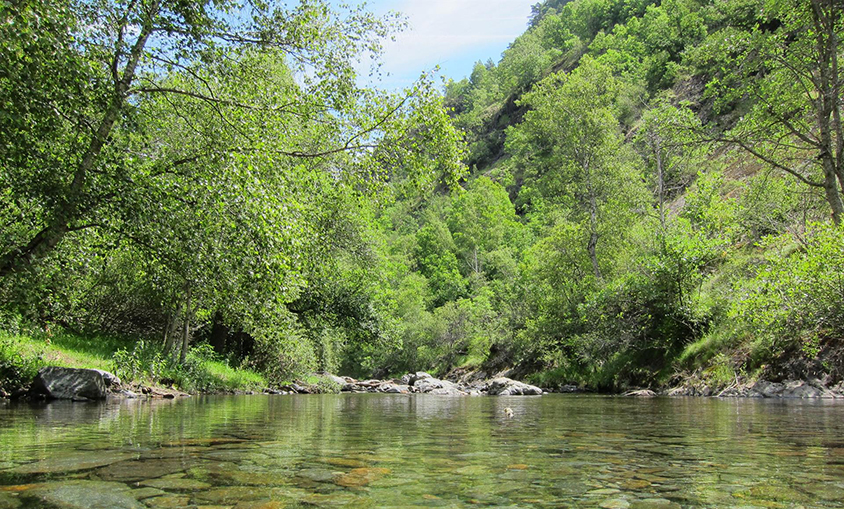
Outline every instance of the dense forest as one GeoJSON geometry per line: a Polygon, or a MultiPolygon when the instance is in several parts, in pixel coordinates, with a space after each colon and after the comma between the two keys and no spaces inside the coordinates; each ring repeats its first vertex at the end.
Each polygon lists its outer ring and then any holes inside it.
{"type": "Polygon", "coordinates": [[[91,342],[124,341],[115,359],[154,379],[158,363],[176,372],[200,355],[256,371],[275,384],[315,371],[382,377],[420,369],[443,375],[454,369],[516,369],[516,374],[548,387],[569,384],[600,390],[664,386],[697,380],[717,387],[752,378],[820,377],[835,382],[844,376],[844,132],[842,124],[844,9],[837,0],[547,0],[534,6],[527,30],[496,61],[478,62],[469,78],[440,85],[427,73],[410,89],[395,94],[360,86],[356,70],[372,57],[374,75],[381,42],[403,27],[401,17],[377,18],[363,9],[333,9],[324,0],[305,0],[293,7],[264,2],[152,0],[13,0],[0,3],[0,348],[4,377],[23,361],[13,346],[25,337],[46,341],[63,333],[91,342]]]}

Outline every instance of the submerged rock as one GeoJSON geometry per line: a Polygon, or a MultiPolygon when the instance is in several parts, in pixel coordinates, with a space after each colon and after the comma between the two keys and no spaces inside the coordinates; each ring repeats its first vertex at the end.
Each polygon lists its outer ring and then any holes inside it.
{"type": "Polygon", "coordinates": [[[630,505],[630,509],[680,509],[680,505],[667,499],[659,498],[651,498],[649,499],[644,499],[633,501],[630,505]]]}
{"type": "Polygon", "coordinates": [[[335,484],[345,487],[360,487],[365,486],[383,477],[391,472],[390,469],[374,467],[368,468],[357,468],[352,470],[348,473],[337,476],[334,480],[335,484]]]}
{"type": "Polygon", "coordinates": [[[133,455],[128,453],[104,451],[80,451],[64,454],[60,454],[53,457],[31,463],[24,464],[9,470],[8,473],[21,474],[47,474],[85,470],[104,466],[130,459],[133,455]]]}
{"type": "Polygon", "coordinates": [[[109,393],[110,387],[115,383],[119,385],[120,381],[117,377],[110,373],[101,370],[57,367],[59,366],[49,366],[41,369],[31,385],[30,394],[37,396],[43,396],[52,399],[91,400],[105,399],[109,393]]]}
{"type": "Polygon", "coordinates": [[[63,481],[65,482],[48,483],[22,493],[21,498],[35,500],[38,504],[59,507],[66,509],[141,509],[146,507],[137,501],[129,487],[122,483],[91,481],[63,481]]]}
{"type": "Polygon", "coordinates": [[[491,395],[509,396],[516,395],[539,395],[543,394],[543,390],[538,387],[504,377],[500,377],[492,380],[488,383],[487,392],[491,395]]]}
{"type": "Polygon", "coordinates": [[[190,491],[207,489],[212,487],[212,485],[206,482],[193,479],[177,477],[164,477],[157,479],[150,479],[139,483],[141,486],[173,491],[190,491]]]}
{"type": "Polygon", "coordinates": [[[100,479],[106,481],[120,481],[124,482],[139,481],[150,479],[181,472],[187,469],[185,461],[179,458],[173,458],[169,459],[156,459],[125,461],[113,464],[100,470],[97,473],[100,479]]]}

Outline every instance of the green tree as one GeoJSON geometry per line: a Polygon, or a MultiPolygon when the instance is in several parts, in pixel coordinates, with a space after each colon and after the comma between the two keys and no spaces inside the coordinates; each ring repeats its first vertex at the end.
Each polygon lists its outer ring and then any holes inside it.
{"type": "Polygon", "coordinates": [[[525,182],[537,187],[544,199],[560,205],[571,211],[570,220],[585,225],[584,231],[587,235],[586,246],[594,276],[599,280],[603,278],[598,243],[603,235],[620,233],[626,219],[643,197],[635,156],[624,143],[613,108],[619,85],[608,68],[586,56],[571,74],[557,73],[539,83],[531,93],[525,95],[522,102],[533,109],[526,114],[523,123],[508,130],[508,150],[514,154],[525,175],[525,182]]]}
{"type": "MultiPolygon", "coordinates": [[[[9,226],[0,258],[0,276],[15,272],[50,253],[69,233],[88,228],[99,228],[113,211],[127,217],[133,214],[120,194],[127,185],[143,186],[134,172],[140,167],[146,172],[177,173],[180,166],[212,163],[265,150],[265,138],[258,136],[262,124],[284,133],[270,155],[305,162],[341,153],[359,153],[357,172],[371,182],[375,159],[367,154],[381,137],[393,143],[409,131],[389,122],[403,110],[418,120],[429,117],[414,107],[433,95],[422,87],[398,97],[382,96],[356,87],[354,65],[359,54],[378,51],[380,38],[390,32],[390,24],[358,9],[337,15],[323,0],[307,0],[292,9],[266,3],[249,4],[250,16],[242,14],[247,7],[237,2],[110,1],[97,4],[58,1],[5,3],[0,7],[3,74],[0,78],[0,98],[9,127],[2,144],[4,201],[9,226]],[[198,123],[187,126],[198,140],[182,149],[164,139],[149,139],[139,116],[147,102],[163,104],[173,101],[172,116],[184,121],[217,119],[208,128],[198,123]],[[254,92],[268,79],[290,92],[261,101],[254,92]],[[249,48],[270,53],[281,64],[268,67],[249,48]],[[285,77],[284,66],[301,75],[298,85],[285,77]]],[[[445,118],[431,110],[435,122],[422,122],[413,134],[426,140],[448,133],[448,126],[434,126],[445,118]]],[[[417,153],[409,143],[391,151],[389,161],[408,153],[411,162],[417,153]]]]}
{"type": "Polygon", "coordinates": [[[841,121],[843,103],[841,85],[844,75],[839,60],[842,50],[841,39],[844,34],[844,11],[836,0],[773,0],[758,4],[757,18],[751,26],[729,26],[712,34],[706,45],[696,52],[694,61],[701,67],[716,70],[707,87],[708,92],[722,107],[730,107],[748,100],[747,112],[734,128],[715,138],[739,147],[768,165],[790,174],[804,184],[823,191],[834,223],[839,224],[844,216],[844,128],[841,121]]]}
{"type": "Polygon", "coordinates": [[[660,223],[664,230],[666,223],[666,201],[689,185],[703,159],[701,155],[701,144],[696,144],[693,130],[699,123],[693,113],[686,107],[676,107],[661,101],[643,114],[640,127],[635,140],[638,144],[639,150],[649,169],[660,223]]]}
{"type": "Polygon", "coordinates": [[[479,274],[484,273],[487,254],[508,247],[518,249],[522,243],[520,236],[521,225],[518,223],[514,208],[505,189],[500,185],[485,177],[480,177],[471,183],[468,190],[455,196],[446,218],[457,252],[464,262],[463,267],[468,268],[468,272],[479,274]]]}

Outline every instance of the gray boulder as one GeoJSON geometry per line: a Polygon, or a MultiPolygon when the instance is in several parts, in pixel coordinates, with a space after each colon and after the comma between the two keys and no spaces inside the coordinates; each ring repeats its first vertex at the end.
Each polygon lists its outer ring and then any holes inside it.
{"type": "Polygon", "coordinates": [[[419,371],[421,372],[409,373],[405,374],[401,379],[401,383],[405,385],[414,386],[417,381],[427,379],[431,379],[434,377],[428,373],[419,371]]]}
{"type": "Polygon", "coordinates": [[[51,399],[91,400],[105,399],[109,393],[109,388],[115,379],[119,384],[119,379],[110,373],[99,370],[71,368],[49,366],[41,369],[30,387],[30,394],[38,396],[45,396],[51,399]]]}
{"type": "Polygon", "coordinates": [[[108,388],[118,388],[121,384],[121,380],[115,375],[109,372],[103,370],[96,369],[92,370],[100,373],[105,383],[108,388]]]}
{"type": "Polygon", "coordinates": [[[541,388],[503,377],[499,377],[489,381],[487,389],[489,395],[511,396],[514,395],[540,395],[544,393],[541,388]]]}
{"type": "Polygon", "coordinates": [[[381,385],[377,388],[377,392],[392,394],[407,394],[411,392],[409,385],[400,384],[396,384],[391,382],[388,382],[381,385]]]}
{"type": "Polygon", "coordinates": [[[449,381],[436,379],[437,378],[425,378],[415,381],[414,386],[420,393],[440,395],[466,395],[466,393],[453,383],[449,381]]]}
{"type": "Polygon", "coordinates": [[[340,386],[341,388],[347,385],[346,379],[328,372],[323,372],[318,375],[327,380],[335,384],[340,386]]]}
{"type": "Polygon", "coordinates": [[[767,398],[780,397],[784,389],[783,384],[763,380],[759,380],[750,388],[754,391],[767,398]]]}
{"type": "Polygon", "coordinates": [[[428,394],[446,396],[465,396],[470,394],[466,392],[453,385],[445,387],[437,388],[429,391],[428,394]]]}
{"type": "Polygon", "coordinates": [[[785,398],[804,398],[808,399],[829,398],[835,398],[834,393],[821,385],[816,381],[811,380],[809,381],[791,381],[785,382],[781,396],[785,398]]]}

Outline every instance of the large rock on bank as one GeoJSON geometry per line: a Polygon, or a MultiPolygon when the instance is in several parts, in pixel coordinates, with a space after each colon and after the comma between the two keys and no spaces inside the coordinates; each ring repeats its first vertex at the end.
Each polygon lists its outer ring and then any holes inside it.
{"type": "Polygon", "coordinates": [[[114,385],[119,385],[120,381],[115,375],[101,370],[89,369],[69,368],[53,366],[49,366],[41,369],[30,387],[30,393],[34,396],[43,396],[50,399],[91,400],[105,399],[109,393],[110,387],[114,385]]]}
{"type": "Polygon", "coordinates": [[[505,396],[522,395],[542,395],[544,391],[540,388],[529,384],[503,377],[499,377],[489,381],[487,388],[488,394],[493,395],[505,396]]]}
{"type": "Polygon", "coordinates": [[[466,395],[466,392],[451,382],[434,378],[424,378],[415,381],[413,385],[419,392],[427,394],[444,395],[466,395]]]}

